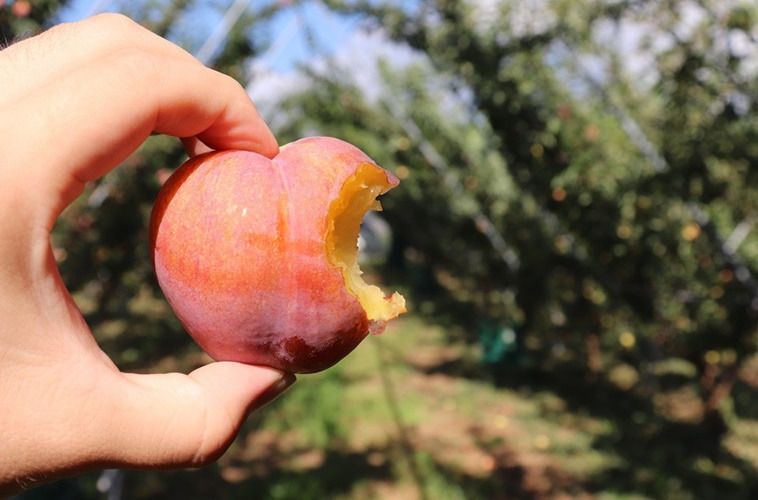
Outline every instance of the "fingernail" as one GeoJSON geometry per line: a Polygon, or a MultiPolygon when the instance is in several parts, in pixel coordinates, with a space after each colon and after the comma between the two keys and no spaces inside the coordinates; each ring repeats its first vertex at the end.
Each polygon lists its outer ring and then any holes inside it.
{"type": "Polygon", "coordinates": [[[250,411],[251,413],[260,409],[275,399],[280,395],[296,381],[296,376],[291,373],[284,373],[281,379],[274,383],[261,393],[258,398],[254,401],[250,411]]]}

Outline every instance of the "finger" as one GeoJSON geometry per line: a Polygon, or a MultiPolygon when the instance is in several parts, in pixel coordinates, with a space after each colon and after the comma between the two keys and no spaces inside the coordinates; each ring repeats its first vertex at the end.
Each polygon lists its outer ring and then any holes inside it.
{"type": "Polygon", "coordinates": [[[0,60],[0,75],[7,75],[2,81],[3,91],[0,95],[0,103],[16,101],[69,74],[85,64],[128,48],[140,49],[154,54],[200,64],[193,56],[178,46],[149,31],[125,16],[118,14],[102,14],[74,23],[66,23],[58,25],[41,34],[13,45],[3,51],[0,60]]]}
{"type": "Polygon", "coordinates": [[[249,413],[259,408],[281,393],[295,381],[294,375],[282,373],[272,369],[229,362],[219,362],[207,365],[193,372],[188,376],[177,374],[151,375],[126,375],[133,386],[128,394],[119,395],[119,403],[125,407],[116,409],[113,415],[129,415],[129,420],[120,423],[117,434],[108,443],[103,451],[105,461],[116,464],[128,464],[133,467],[168,467],[205,465],[217,459],[229,446],[249,413]]]}
{"type": "Polygon", "coordinates": [[[46,210],[49,224],[82,191],[84,183],[103,175],[138,147],[153,131],[183,137],[195,137],[213,149],[247,149],[272,157],[278,153],[278,144],[243,88],[229,77],[195,64],[156,56],[137,50],[126,50],[113,57],[85,67],[20,103],[5,116],[26,116],[21,126],[5,125],[8,143],[15,145],[6,159],[21,173],[19,182],[26,182],[29,196],[40,209],[46,210]],[[39,148],[39,144],[56,146],[39,148]]]}

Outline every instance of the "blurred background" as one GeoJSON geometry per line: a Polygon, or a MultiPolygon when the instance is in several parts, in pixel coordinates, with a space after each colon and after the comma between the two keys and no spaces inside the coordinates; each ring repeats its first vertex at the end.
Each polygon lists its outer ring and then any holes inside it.
{"type": "MultiPolygon", "coordinates": [[[[383,199],[382,221],[367,223],[363,268],[370,280],[407,296],[410,310],[379,338],[368,338],[348,359],[320,374],[303,376],[286,395],[251,417],[230,450],[214,465],[197,471],[95,473],[33,490],[23,498],[520,499],[585,498],[758,499],[758,4],[753,0],[367,0],[363,1],[115,0],[0,0],[0,42],[8,43],[55,24],[106,11],[123,13],[244,84],[282,144],[306,135],[332,135],[354,143],[403,182],[383,199]]],[[[186,156],[175,138],[153,137],[117,169],[91,186],[59,220],[52,241],[61,272],[103,348],[124,371],[186,371],[208,362],[174,318],[154,280],[147,249],[147,221],[156,191],[186,156]]]]}

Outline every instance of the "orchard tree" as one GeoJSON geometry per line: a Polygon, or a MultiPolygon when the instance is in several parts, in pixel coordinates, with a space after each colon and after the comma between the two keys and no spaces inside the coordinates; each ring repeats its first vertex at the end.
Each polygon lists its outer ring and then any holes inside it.
{"type": "MultiPolygon", "coordinates": [[[[726,430],[722,408],[742,362],[756,353],[758,314],[758,179],[755,77],[757,70],[756,6],[750,3],[682,0],[662,3],[545,0],[538,5],[515,2],[469,2],[461,0],[427,0],[407,9],[383,2],[329,2],[342,11],[362,14],[398,42],[418,50],[428,61],[435,82],[441,82],[466,105],[457,120],[444,106],[445,98],[428,95],[429,85],[387,76],[392,87],[379,118],[363,108],[357,90],[337,86],[302,115],[308,120],[320,113],[323,122],[310,128],[370,131],[364,145],[388,164],[409,168],[409,180],[391,196],[413,214],[389,213],[404,241],[435,266],[438,284],[459,288],[458,301],[481,305],[500,300],[507,322],[517,317],[536,358],[547,367],[556,353],[585,356],[587,371],[596,372],[609,362],[630,361],[643,373],[656,362],[671,356],[686,359],[696,368],[703,402],[703,427],[716,443],[726,430]],[[444,176],[430,170],[430,158],[420,153],[431,144],[465,193],[450,191],[444,176]],[[486,234],[493,229],[516,256],[508,262],[486,234]],[[507,192],[495,193],[496,177],[508,185],[507,192]],[[410,140],[413,146],[400,150],[394,145],[410,140]],[[477,225],[477,211],[490,223],[477,225]],[[471,143],[481,146],[476,155],[470,155],[471,143]],[[476,201],[466,214],[465,201],[476,201]],[[417,195],[412,204],[403,198],[417,195]]],[[[648,376],[639,383],[656,385],[648,376]]]]}

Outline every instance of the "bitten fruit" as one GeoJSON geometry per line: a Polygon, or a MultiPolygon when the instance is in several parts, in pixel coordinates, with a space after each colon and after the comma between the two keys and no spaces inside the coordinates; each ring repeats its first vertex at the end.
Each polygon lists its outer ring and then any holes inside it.
{"type": "Polygon", "coordinates": [[[159,285],[182,324],[205,352],[215,359],[270,366],[287,372],[308,373],[328,368],[353,350],[369,333],[382,334],[386,322],[405,312],[405,299],[398,293],[388,295],[362,279],[357,257],[357,240],[363,215],[369,210],[381,210],[377,197],[398,184],[396,177],[378,166],[358,148],[335,138],[311,137],[284,146],[273,160],[248,151],[228,151],[207,153],[186,161],[164,184],[153,207],[150,229],[152,259],[159,285]]]}

